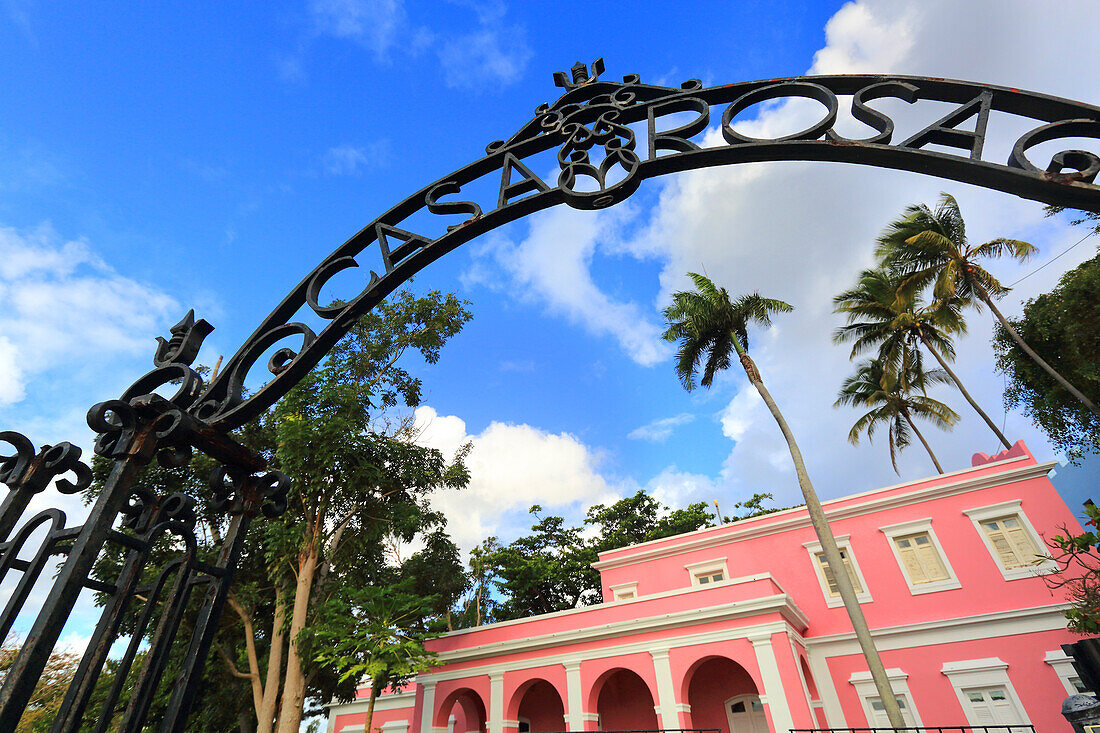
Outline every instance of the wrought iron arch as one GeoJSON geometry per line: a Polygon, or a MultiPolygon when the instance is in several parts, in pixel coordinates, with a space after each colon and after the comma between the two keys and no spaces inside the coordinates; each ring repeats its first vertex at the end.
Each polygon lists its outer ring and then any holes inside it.
{"type": "Polygon", "coordinates": [[[357,319],[420,270],[448,252],[493,229],[530,214],[560,204],[587,210],[607,208],[630,197],[646,178],[701,168],[759,161],[828,161],[853,163],[923,173],[998,190],[1046,203],[1100,211],[1100,186],[1093,184],[1100,169],[1100,156],[1090,151],[1065,150],[1041,167],[1028,158],[1028,150],[1041,143],[1067,137],[1100,138],[1100,107],[1016,89],[952,80],[905,76],[855,75],[818,76],[747,82],[706,88],[697,80],[686,81],[679,89],[642,83],[636,74],[617,82],[601,80],[602,59],[591,65],[576,64],[569,79],[560,71],[554,79],[565,91],[554,103],[539,105],[533,118],[511,137],[488,144],[485,156],[421,189],[375,219],[330,254],[294,288],[253,333],[189,410],[196,419],[221,428],[235,428],[261,414],[321,360],[357,319]],[[731,123],[738,113],[758,102],[802,96],[822,103],[822,119],[804,130],[775,139],[752,139],[738,132],[731,123]],[[893,143],[894,121],[869,103],[889,96],[910,103],[927,100],[957,105],[951,112],[905,140],[893,143]],[[1036,124],[1015,142],[1009,160],[1002,164],[981,158],[991,110],[1021,116],[1036,124]],[[340,271],[362,266],[361,255],[372,258],[370,282],[361,293],[338,307],[323,306],[323,286],[340,271]],[[262,353],[289,336],[302,336],[301,347],[279,349],[268,365],[274,379],[245,399],[244,378],[262,353]],[[852,95],[852,115],[875,133],[859,140],[842,137],[834,130],[840,95],[852,95]],[[556,182],[543,181],[523,160],[556,147],[560,173],[556,182]],[[496,184],[497,200],[491,210],[462,195],[464,187],[488,177],[496,184]],[[696,140],[708,129],[715,106],[720,106],[723,146],[702,148],[696,140]],[[424,210],[440,219],[436,232],[402,229],[404,221],[424,210]],[[290,319],[304,306],[329,322],[320,333],[290,319]],[[647,153],[640,157],[631,123],[646,123],[647,153]],[[680,113],[695,115],[691,121],[670,129],[661,119],[680,113]],[[958,149],[959,156],[926,148],[932,144],[958,149]],[[595,148],[602,148],[602,161],[592,159],[595,148]],[[973,120],[973,131],[958,127],[973,120]],[[594,185],[581,189],[582,178],[594,185]]]}
{"type": "MultiPolygon", "coordinates": [[[[62,494],[78,493],[91,483],[91,470],[69,442],[40,448],[18,432],[0,432],[10,454],[0,454],[0,481],[10,488],[0,507],[0,583],[13,571],[23,575],[0,611],[0,637],[9,631],[51,556],[62,558],[51,589],[0,688],[0,733],[14,730],[82,589],[103,593],[104,609],[51,731],[77,731],[126,609],[142,600],[141,629],[151,623],[151,607],[160,597],[168,610],[150,633],[150,650],[133,688],[148,694],[161,682],[171,645],[187,645],[159,731],[182,731],[199,688],[200,676],[251,520],[259,514],[273,518],[286,508],[287,477],[267,469],[265,459],[233,441],[229,432],[263,413],[310,371],[362,315],[431,262],[478,236],[523,216],[560,204],[584,210],[604,209],[630,197],[645,179],[681,171],[746,162],[796,160],[848,162],[918,172],[981,186],[1052,204],[1100,212],[1100,155],[1082,150],[1059,151],[1043,166],[1030,160],[1028,150],[1042,143],[1072,137],[1100,139],[1100,107],[1017,89],[924,77],[866,75],[805,77],[756,81],[706,88],[693,79],[676,88],[645,84],[634,74],[615,82],[602,79],[603,61],[553,75],[563,93],[555,102],[538,106],[532,119],[510,138],[488,144],[484,156],[399,202],[341,245],[295,286],[206,386],[190,365],[213,326],[189,313],[156,348],[153,370],[137,380],[120,398],[94,405],[87,422],[98,435],[94,451],[114,464],[84,523],[67,528],[64,512],[52,508],[23,519],[33,497],[50,487],[62,494]],[[193,499],[182,494],[159,496],[133,484],[136,470],[154,458],[168,467],[187,464],[196,448],[223,464],[210,476],[211,505],[231,518],[217,561],[205,564],[195,558],[193,499]],[[822,117],[805,130],[773,139],[751,139],[733,128],[735,116],[755,103],[801,96],[821,103],[822,117]],[[894,143],[894,120],[870,103],[889,97],[911,104],[924,99],[956,105],[952,111],[907,139],[894,143]],[[993,110],[1031,121],[1004,164],[983,159],[983,146],[993,110]],[[366,289],[338,305],[325,305],[325,285],[339,272],[364,265],[364,255],[374,263],[366,289]],[[181,555],[163,565],[153,585],[138,584],[155,539],[170,534],[179,537],[181,555]],[[122,548],[125,557],[119,576],[110,583],[88,577],[108,541],[122,548]],[[851,114],[874,133],[856,140],[837,134],[838,96],[851,96],[851,114]],[[205,593],[188,640],[174,640],[188,599],[196,589],[205,593]],[[270,382],[246,396],[243,383],[256,362],[270,349],[270,382]],[[544,181],[524,161],[556,148],[558,179],[544,181]],[[497,195],[492,208],[462,194],[480,180],[490,180],[497,195]],[[717,106],[724,145],[703,148],[697,140],[709,127],[717,106]],[[305,308],[328,323],[319,333],[292,318],[305,308]],[[34,531],[48,527],[31,560],[18,558],[34,531]],[[437,225],[432,232],[414,226],[409,219],[424,210],[437,225]],[[632,126],[643,123],[647,142],[643,159],[632,126]],[[154,391],[171,384],[176,392],[166,400],[154,391]],[[958,149],[959,155],[928,149],[928,145],[958,149]],[[280,344],[301,338],[298,348],[280,344]]],[[[148,695],[135,695],[122,713],[119,730],[143,730],[149,714],[148,695]]],[[[98,720],[105,727],[118,700],[119,681],[98,720]]],[[[137,642],[132,642],[122,664],[132,665],[137,642]]]]}

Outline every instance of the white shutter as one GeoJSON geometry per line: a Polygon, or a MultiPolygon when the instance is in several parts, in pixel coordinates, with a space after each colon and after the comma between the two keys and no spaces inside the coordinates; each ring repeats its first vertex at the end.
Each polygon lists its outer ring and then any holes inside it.
{"type": "MultiPolygon", "coordinates": [[[[825,559],[823,552],[815,554],[815,556],[821,568],[828,590],[830,597],[839,597],[839,588],[832,570],[825,559]]],[[[843,563],[856,594],[864,592],[862,586],[852,564],[849,556],[847,550],[841,549],[840,553],[843,563]]]]}
{"type": "Polygon", "coordinates": [[[1017,518],[1005,519],[1005,525],[1007,537],[1014,549],[1021,565],[1029,565],[1035,560],[1039,552],[1029,534],[1017,518]]]}
{"type": "Polygon", "coordinates": [[[917,555],[917,550],[911,538],[899,538],[895,540],[902,563],[910,579],[910,582],[915,585],[928,582],[928,579],[923,569],[920,561],[917,555]]]}
{"type": "Polygon", "coordinates": [[[985,521],[981,523],[983,529],[997,554],[1002,565],[1006,569],[1011,569],[1027,566],[1034,561],[1039,552],[1034,542],[1018,517],[1003,517],[997,519],[985,521]]]}
{"type": "Polygon", "coordinates": [[[929,581],[945,580],[949,577],[943,563],[938,550],[932,542],[929,536],[926,534],[915,537],[918,558],[929,581]]]}

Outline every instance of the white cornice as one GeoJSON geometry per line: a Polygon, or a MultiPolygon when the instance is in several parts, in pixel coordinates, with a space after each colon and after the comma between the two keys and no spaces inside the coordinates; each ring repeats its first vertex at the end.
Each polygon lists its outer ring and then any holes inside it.
{"type": "Polygon", "coordinates": [[[771,621],[749,626],[730,629],[726,628],[653,640],[633,641],[580,651],[560,651],[540,657],[493,663],[456,669],[443,669],[419,675],[416,680],[423,685],[434,684],[444,680],[466,678],[520,670],[527,670],[559,664],[564,666],[567,670],[571,667],[578,668],[583,661],[699,645],[707,645],[722,641],[743,638],[755,634],[787,633],[795,638],[801,639],[787,621],[771,621]]]}
{"type": "MultiPolygon", "coordinates": [[[[586,613],[592,613],[615,605],[643,603],[658,599],[690,593],[704,593],[718,588],[767,579],[772,581],[779,592],[786,592],[770,573],[763,572],[717,582],[704,586],[687,586],[666,591],[638,596],[634,598],[608,602],[518,619],[498,622],[475,627],[448,632],[440,638],[453,638],[483,632],[488,629],[495,629],[516,625],[534,623],[547,619],[551,619],[586,613]]],[[[620,587],[617,585],[610,588],[620,587]]]]}
{"type": "MultiPolygon", "coordinates": [[[[1025,461],[1028,457],[1018,457],[993,464],[988,464],[945,475],[953,480],[916,489],[908,493],[883,495],[900,488],[928,482],[928,478],[827,501],[823,505],[828,520],[833,521],[940,498],[1044,476],[1058,463],[1053,461],[1013,467],[1009,464],[1025,461]],[[995,465],[1004,465],[1007,470],[979,475],[971,475],[995,465]],[[865,501],[845,506],[834,505],[864,497],[865,501]]],[[[810,526],[810,521],[804,506],[759,517],[759,521],[745,520],[719,528],[699,530],[681,536],[684,540],[670,545],[666,539],[643,543],[607,553],[629,552],[593,562],[591,567],[601,571],[651,560],[719,546],[810,526]],[[653,543],[666,543],[650,547],[653,543]]]]}
{"type": "MultiPolygon", "coordinates": [[[[416,697],[415,685],[409,683],[408,688],[400,692],[380,695],[375,701],[375,712],[412,708],[416,697]]],[[[360,698],[347,703],[341,703],[333,702],[326,706],[330,716],[366,712],[369,704],[369,698],[360,698]]]]}
{"type": "Polygon", "coordinates": [[[732,619],[772,612],[779,612],[799,629],[808,627],[808,619],[787,593],[781,593],[753,599],[721,603],[713,606],[691,609],[653,616],[612,622],[601,625],[477,645],[459,649],[438,652],[439,659],[445,663],[465,662],[489,657],[514,654],[581,643],[732,619]]]}
{"type": "MultiPolygon", "coordinates": [[[[1029,608],[1017,609],[873,629],[871,634],[878,649],[886,650],[934,644],[1066,629],[1067,621],[1063,612],[1071,604],[1059,603],[1029,608]]],[[[807,647],[827,657],[858,653],[859,649],[854,631],[824,636],[806,638],[807,647]]]]}

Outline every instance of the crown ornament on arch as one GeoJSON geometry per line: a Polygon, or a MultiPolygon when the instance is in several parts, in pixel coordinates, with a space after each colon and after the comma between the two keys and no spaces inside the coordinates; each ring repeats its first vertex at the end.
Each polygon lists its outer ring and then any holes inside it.
{"type": "Polygon", "coordinates": [[[554,72],[553,77],[555,85],[562,88],[567,92],[593,82],[598,82],[600,75],[605,71],[604,60],[601,56],[592,62],[590,71],[588,66],[579,61],[570,69],[571,77],[567,77],[566,73],[561,71],[554,72]]]}

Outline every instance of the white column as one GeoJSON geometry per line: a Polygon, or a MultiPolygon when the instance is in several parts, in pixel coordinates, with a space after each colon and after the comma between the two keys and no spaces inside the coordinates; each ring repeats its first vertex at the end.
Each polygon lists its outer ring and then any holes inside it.
{"type": "Polygon", "coordinates": [[[429,682],[422,682],[424,692],[422,700],[421,719],[421,729],[422,733],[446,733],[446,728],[438,729],[434,727],[435,699],[435,691],[436,683],[433,681],[429,682]]]}
{"type": "Polygon", "coordinates": [[[580,661],[572,661],[564,663],[566,675],[567,696],[566,707],[566,714],[567,730],[572,731],[584,731],[584,726],[582,694],[580,667],[580,661]]]}
{"type": "Polygon", "coordinates": [[[488,733],[503,733],[504,729],[504,679],[503,672],[490,673],[490,691],[489,710],[488,733]]]}
{"type": "Polygon", "coordinates": [[[754,648],[764,687],[764,694],[760,697],[768,706],[776,733],[785,733],[794,726],[787,704],[787,700],[772,643],[770,631],[752,635],[748,637],[754,648]]]}
{"type": "Polygon", "coordinates": [[[655,709],[660,718],[662,728],[669,730],[680,729],[680,725],[676,711],[674,689],[669,658],[669,650],[650,651],[653,660],[658,694],[658,700],[655,709]]]}

